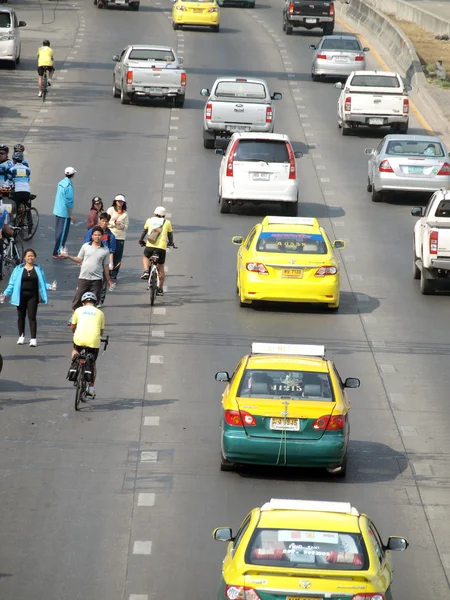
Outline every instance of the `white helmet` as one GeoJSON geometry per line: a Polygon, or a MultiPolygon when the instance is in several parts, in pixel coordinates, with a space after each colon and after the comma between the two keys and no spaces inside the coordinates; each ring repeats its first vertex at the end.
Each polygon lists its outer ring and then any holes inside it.
{"type": "Polygon", "coordinates": [[[161,206],[159,206],[155,208],[154,213],[157,216],[161,217],[165,217],[166,215],[166,211],[165,207],[161,206]]]}

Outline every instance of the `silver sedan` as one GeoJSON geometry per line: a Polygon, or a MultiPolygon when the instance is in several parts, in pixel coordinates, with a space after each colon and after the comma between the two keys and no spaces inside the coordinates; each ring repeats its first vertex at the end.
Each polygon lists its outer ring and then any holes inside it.
{"type": "Polygon", "coordinates": [[[312,80],[317,81],[322,77],[348,77],[352,71],[366,70],[365,52],[369,52],[369,48],[363,47],[357,37],[352,35],[329,35],[321,38],[317,45],[310,45],[310,49],[315,50],[311,70],[312,80]]]}
{"type": "Polygon", "coordinates": [[[372,192],[372,201],[377,202],[381,201],[384,194],[391,192],[426,192],[430,194],[443,187],[447,189],[450,187],[450,161],[447,149],[439,137],[393,134],[385,136],[376,149],[367,148],[364,153],[371,156],[368,162],[368,176],[367,191],[372,192]]]}

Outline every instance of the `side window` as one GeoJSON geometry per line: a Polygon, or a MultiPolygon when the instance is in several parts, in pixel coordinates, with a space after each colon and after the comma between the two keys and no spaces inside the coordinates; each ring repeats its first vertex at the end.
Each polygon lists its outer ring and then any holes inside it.
{"type": "Polygon", "coordinates": [[[375,549],[377,555],[381,564],[383,563],[385,555],[382,542],[377,530],[374,525],[370,522],[368,529],[370,538],[375,549]]]}
{"type": "Polygon", "coordinates": [[[256,229],[253,229],[248,236],[247,240],[245,244],[246,249],[248,250],[254,238],[256,233],[256,229]]]}
{"type": "Polygon", "coordinates": [[[378,155],[381,151],[384,144],[384,140],[382,140],[378,146],[375,151],[375,154],[378,155]]]}
{"type": "Polygon", "coordinates": [[[244,359],[242,359],[238,364],[234,370],[231,376],[229,385],[231,385],[233,382],[234,378],[236,374],[239,370],[242,364],[244,359]]]}
{"type": "Polygon", "coordinates": [[[433,194],[430,199],[428,203],[424,212],[424,216],[428,216],[430,212],[432,206],[434,202],[435,196],[435,194],[433,194]]]}
{"type": "Polygon", "coordinates": [[[126,49],[124,49],[120,55],[119,61],[122,62],[124,58],[126,51],[126,49]]]}
{"type": "Polygon", "coordinates": [[[344,385],[339,373],[338,372],[334,365],[333,366],[332,364],[331,369],[333,373],[336,377],[340,385],[342,392],[344,389],[344,385]]]}
{"type": "Polygon", "coordinates": [[[238,547],[240,542],[241,542],[242,538],[247,530],[250,523],[250,515],[248,515],[241,525],[236,535],[234,542],[233,541],[232,553],[234,553],[238,547]]]}

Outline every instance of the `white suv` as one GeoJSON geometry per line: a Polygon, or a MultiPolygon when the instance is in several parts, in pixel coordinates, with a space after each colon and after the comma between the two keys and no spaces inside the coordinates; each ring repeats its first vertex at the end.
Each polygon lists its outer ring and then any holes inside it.
{"type": "Polygon", "coordinates": [[[219,180],[219,200],[221,213],[229,213],[232,205],[271,203],[278,203],[285,207],[288,214],[292,216],[297,216],[298,198],[298,186],[296,160],[304,154],[294,151],[287,135],[272,133],[233,133],[226,150],[217,147],[216,153],[223,155],[220,167],[219,180]]]}
{"type": "Polygon", "coordinates": [[[27,25],[24,21],[18,21],[17,16],[14,10],[10,8],[2,7],[0,10],[0,61],[8,61],[13,70],[20,61],[21,46],[20,39],[20,32],[19,28],[27,25]]]}

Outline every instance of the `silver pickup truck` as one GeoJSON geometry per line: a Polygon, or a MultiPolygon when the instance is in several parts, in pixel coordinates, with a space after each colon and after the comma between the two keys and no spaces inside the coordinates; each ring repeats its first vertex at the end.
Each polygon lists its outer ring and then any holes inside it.
{"type": "Polygon", "coordinates": [[[270,94],[267,83],[263,79],[237,78],[222,78],[216,79],[211,91],[205,87],[200,91],[201,95],[208,97],[204,112],[203,142],[205,148],[214,148],[216,138],[228,138],[235,132],[241,131],[270,133],[274,132],[275,110],[271,101],[283,98],[281,93],[270,94]]]}
{"type": "Polygon", "coordinates": [[[114,70],[113,79],[113,97],[120,97],[122,104],[127,104],[140,97],[157,98],[164,98],[171,101],[178,107],[184,106],[187,79],[185,70],[181,68],[184,59],[177,57],[173,49],[167,46],[139,45],[130,45],[125,48],[120,55],[113,56],[113,60],[117,63],[114,70]]]}

